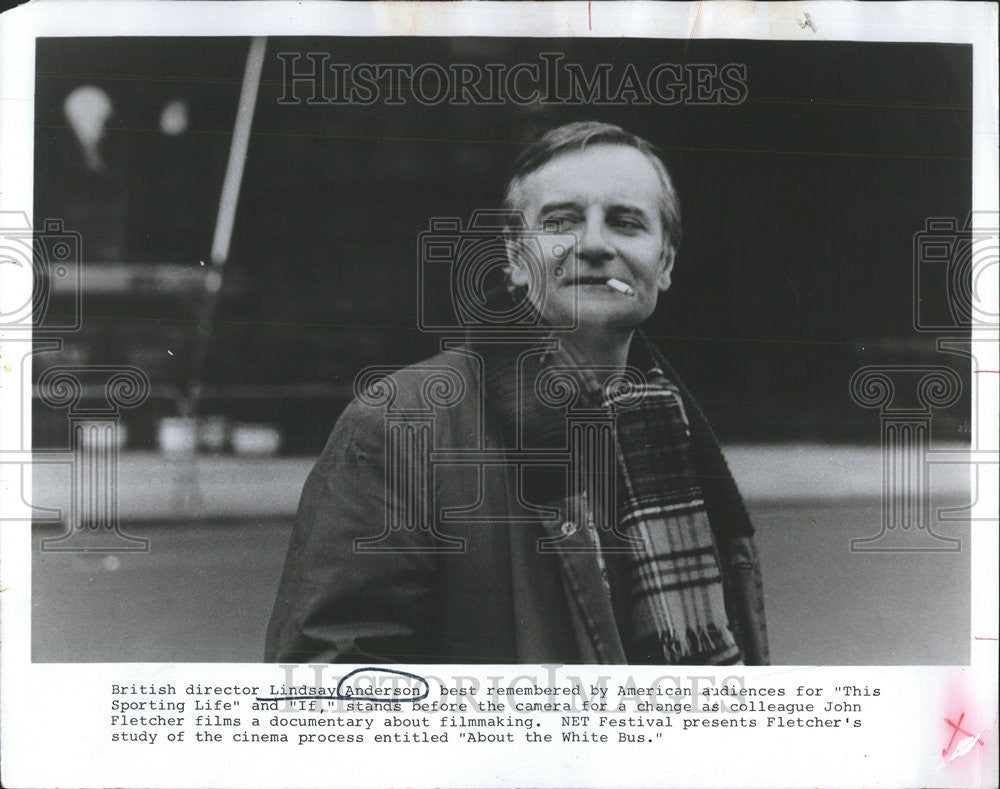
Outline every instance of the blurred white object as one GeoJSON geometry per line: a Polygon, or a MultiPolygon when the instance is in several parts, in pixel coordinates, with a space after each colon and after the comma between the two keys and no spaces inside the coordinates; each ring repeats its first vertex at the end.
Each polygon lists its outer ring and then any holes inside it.
{"type": "Polygon", "coordinates": [[[229,436],[229,427],[227,417],[219,415],[203,417],[200,421],[197,439],[198,448],[211,453],[218,453],[225,450],[229,436]]]}
{"type": "Polygon", "coordinates": [[[104,91],[96,86],[87,85],[76,88],[68,95],[64,103],[64,112],[81,145],[87,165],[91,169],[97,171],[102,170],[104,166],[97,146],[104,135],[104,127],[112,111],[112,101],[104,91]]]}
{"type": "Polygon", "coordinates": [[[169,136],[177,136],[185,132],[188,127],[188,106],[186,102],[180,99],[176,99],[169,102],[164,106],[160,119],[160,128],[163,133],[169,136]]]}
{"type": "Polygon", "coordinates": [[[234,452],[239,455],[268,456],[276,454],[281,444],[282,435],[279,429],[272,425],[260,423],[242,423],[234,425],[229,439],[234,452]]]}
{"type": "Polygon", "coordinates": [[[195,453],[197,446],[197,420],[187,417],[165,417],[160,420],[158,431],[158,441],[161,451],[168,455],[189,455],[195,453]]]}

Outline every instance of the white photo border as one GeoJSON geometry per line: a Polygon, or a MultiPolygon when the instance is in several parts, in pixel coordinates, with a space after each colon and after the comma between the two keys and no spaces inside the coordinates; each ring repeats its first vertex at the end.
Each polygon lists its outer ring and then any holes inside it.
{"type": "MultiPolygon", "coordinates": [[[[88,709],[107,710],[109,682],[163,681],[164,676],[205,683],[276,681],[277,668],[258,665],[32,664],[30,646],[31,530],[18,523],[0,525],[0,603],[2,766],[5,783],[12,786],[208,786],[457,785],[620,786],[637,785],[772,786],[949,785],[958,773],[941,755],[949,699],[961,697],[980,712],[983,736],[994,762],[983,761],[975,778],[982,785],[996,784],[998,567],[997,466],[990,466],[980,477],[971,530],[972,569],[971,662],[969,666],[849,668],[783,667],[742,670],[754,683],[879,686],[895,703],[857,733],[848,732],[829,748],[811,731],[773,732],[764,739],[722,729],[699,733],[655,758],[637,758],[632,751],[611,748],[596,758],[562,748],[475,748],[465,745],[400,751],[398,756],[366,748],[313,751],[228,745],[215,748],[112,748],[104,729],[91,726],[88,709]]],[[[923,2],[879,3],[829,2],[766,3],[554,2],[527,3],[205,2],[67,2],[56,0],[16,8],[0,19],[0,211],[30,212],[33,204],[33,111],[35,44],[36,37],[129,36],[408,36],[617,37],[967,43],[973,45],[973,212],[978,221],[998,212],[997,98],[998,94],[997,9],[993,3],[923,2]]],[[[0,329],[0,451],[24,450],[19,437],[30,436],[30,381],[29,338],[0,329]]],[[[997,452],[1000,380],[996,329],[979,327],[972,334],[989,349],[978,373],[969,372],[976,394],[972,428],[982,449],[997,452]]],[[[20,469],[0,463],[0,504],[7,518],[27,518],[31,509],[20,495],[20,469]]],[[[428,675],[524,675],[531,667],[430,667],[428,675]]],[[[998,303],[995,278],[979,296],[987,305],[998,303]]],[[[601,669],[570,669],[572,676],[596,676],[601,669]]],[[[701,669],[701,676],[723,678],[731,672],[701,669]]]]}

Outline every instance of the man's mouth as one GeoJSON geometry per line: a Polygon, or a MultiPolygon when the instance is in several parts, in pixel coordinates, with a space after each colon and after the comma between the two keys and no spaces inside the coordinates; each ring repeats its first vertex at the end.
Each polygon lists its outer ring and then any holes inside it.
{"type": "Polygon", "coordinates": [[[571,284],[578,286],[602,286],[622,294],[629,296],[634,296],[635,292],[631,285],[620,279],[601,276],[582,276],[572,279],[571,284]]]}

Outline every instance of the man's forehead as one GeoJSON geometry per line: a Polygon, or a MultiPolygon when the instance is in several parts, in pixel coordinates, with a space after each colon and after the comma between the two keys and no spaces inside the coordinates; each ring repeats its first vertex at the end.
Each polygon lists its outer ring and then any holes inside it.
{"type": "Polygon", "coordinates": [[[537,209],[543,204],[570,202],[618,202],[657,205],[662,197],[663,186],[655,167],[642,152],[629,146],[604,144],[561,154],[524,178],[521,185],[523,201],[537,209]]]}

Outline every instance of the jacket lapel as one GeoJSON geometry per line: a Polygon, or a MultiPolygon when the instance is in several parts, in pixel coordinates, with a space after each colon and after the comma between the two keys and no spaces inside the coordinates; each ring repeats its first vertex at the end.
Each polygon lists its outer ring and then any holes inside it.
{"type": "MultiPolygon", "coordinates": [[[[621,664],[627,662],[598,555],[599,549],[592,529],[563,517],[542,519],[542,525],[546,536],[538,541],[539,553],[555,553],[558,558],[572,611],[579,617],[579,623],[588,640],[597,662],[621,664]]],[[[561,510],[564,516],[582,509],[569,506],[570,502],[564,500],[561,510]]]]}
{"type": "MultiPolygon", "coordinates": [[[[527,501],[560,510],[560,517],[540,519],[545,536],[538,540],[537,550],[543,554],[555,555],[558,559],[582,659],[587,662],[622,664],[627,661],[598,557],[599,548],[585,524],[577,523],[573,514],[585,511],[573,497],[567,497],[565,473],[547,474],[529,464],[523,470],[523,492],[527,501]]],[[[507,346],[498,343],[473,346],[484,360],[484,388],[489,408],[497,415],[506,447],[520,447],[525,437],[527,451],[543,449],[559,450],[567,446],[565,408],[545,405],[538,398],[535,383],[549,353],[559,350],[558,342],[551,339],[536,338],[507,346]]]]}

